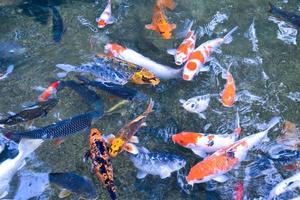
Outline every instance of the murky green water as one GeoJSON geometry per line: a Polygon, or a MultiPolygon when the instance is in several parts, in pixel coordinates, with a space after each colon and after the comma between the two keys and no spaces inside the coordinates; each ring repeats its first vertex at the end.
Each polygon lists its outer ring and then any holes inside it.
{"type": "MultiPolygon", "coordinates": [[[[54,66],[59,63],[79,64],[89,62],[95,54],[103,51],[104,44],[109,41],[116,42],[136,50],[158,62],[174,66],[172,57],[166,54],[166,49],[177,46],[182,39],[166,41],[161,39],[155,32],[146,30],[143,25],[150,23],[154,1],[138,0],[113,1],[113,14],[117,19],[116,23],[96,33],[79,23],[77,17],[82,16],[95,26],[95,18],[100,15],[106,2],[100,1],[98,5],[93,1],[70,1],[61,1],[58,5],[67,29],[60,44],[54,43],[52,37],[51,12],[47,24],[43,25],[25,14],[16,1],[8,6],[0,6],[0,41],[16,41],[27,49],[25,56],[13,61],[16,67],[14,72],[5,80],[0,82],[0,114],[5,115],[8,111],[19,112],[24,102],[34,102],[39,93],[33,89],[36,85],[45,87],[53,80],[57,79],[56,74],[60,71],[54,66]]],[[[297,123],[300,119],[300,105],[287,97],[288,93],[300,91],[300,51],[298,45],[289,45],[276,38],[277,25],[268,20],[268,0],[229,1],[211,0],[189,0],[181,1],[177,0],[178,5],[174,11],[167,12],[169,19],[181,28],[185,19],[194,19],[194,27],[202,26],[210,22],[213,16],[218,11],[227,15],[229,19],[217,25],[211,37],[206,35],[197,41],[197,46],[205,41],[222,35],[232,27],[240,26],[231,44],[222,46],[222,54],[214,54],[223,67],[227,66],[231,58],[236,61],[231,70],[236,82],[238,91],[247,90],[251,93],[262,98],[262,101],[252,102],[239,101],[236,105],[240,111],[243,134],[247,135],[258,130],[258,125],[269,120],[274,114],[297,123]],[[254,18],[258,41],[259,52],[253,52],[251,42],[243,35],[247,31],[254,18]],[[256,58],[262,58],[262,64],[252,65],[241,62],[241,58],[256,58]],[[270,78],[265,80],[263,72],[270,78]]],[[[174,118],[182,130],[203,131],[206,124],[213,124],[206,132],[217,133],[231,132],[236,109],[223,107],[215,98],[206,112],[207,120],[199,119],[196,115],[186,112],[180,105],[179,98],[187,99],[200,94],[218,93],[223,89],[224,81],[212,71],[198,75],[192,83],[178,80],[162,81],[158,87],[144,86],[134,86],[155,99],[155,111],[148,119],[148,126],[163,126],[165,118],[174,118]]],[[[170,178],[162,180],[158,177],[148,176],[142,180],[136,179],[136,169],[124,154],[113,160],[115,180],[120,199],[232,199],[233,182],[244,177],[244,167],[254,159],[260,151],[251,151],[250,159],[242,164],[240,168],[230,172],[231,181],[217,185],[217,190],[213,192],[205,192],[205,184],[195,185],[191,194],[184,193],[178,185],[175,172],[170,178]]],[[[82,162],[82,158],[88,147],[87,137],[85,133],[81,133],[67,139],[59,148],[51,142],[46,142],[38,149],[36,158],[43,163],[37,167],[26,165],[27,170],[32,168],[38,172],[55,171],[72,171],[91,178],[97,186],[100,199],[109,199],[107,194],[87,165],[82,162]]],[[[88,111],[89,107],[83,103],[77,94],[69,90],[65,90],[58,94],[60,102],[46,117],[35,120],[34,126],[41,127],[57,121],[57,113],[63,119],[88,111]]],[[[142,145],[153,151],[169,151],[184,156],[187,160],[186,171],[200,160],[193,153],[170,142],[165,142],[161,139],[149,134],[138,134],[142,145]]],[[[114,133],[135,116],[146,108],[146,102],[140,104],[134,103],[126,106],[120,115],[103,118],[93,125],[106,133],[114,133]]],[[[299,14],[298,8],[300,4],[297,0],[291,0],[286,4],[281,1],[273,1],[279,6],[299,14]]],[[[248,194],[250,199],[258,198],[261,194],[257,189],[264,182],[256,180],[246,190],[255,191],[248,194]]],[[[106,93],[98,91],[98,95],[104,96],[106,109],[115,104],[118,100],[108,100],[106,93]]],[[[58,199],[58,189],[53,187],[43,198],[58,199]]],[[[12,131],[21,131],[26,130],[25,124],[7,128],[12,131]]],[[[271,135],[275,137],[280,131],[273,131],[271,135]]],[[[282,173],[284,178],[292,174],[282,173]]],[[[67,199],[76,199],[75,195],[67,199]]]]}

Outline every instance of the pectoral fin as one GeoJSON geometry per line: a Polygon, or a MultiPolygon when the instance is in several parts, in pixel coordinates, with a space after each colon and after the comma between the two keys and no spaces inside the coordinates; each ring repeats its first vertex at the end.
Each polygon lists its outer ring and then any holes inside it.
{"type": "Polygon", "coordinates": [[[136,136],[132,136],[129,141],[129,142],[134,143],[139,143],[139,138],[136,136]]]}
{"type": "Polygon", "coordinates": [[[199,68],[199,72],[206,72],[210,70],[210,67],[208,66],[202,66],[199,68]]]}
{"type": "Polygon", "coordinates": [[[174,56],[175,55],[177,50],[175,49],[169,49],[168,48],[167,53],[174,56]]]}
{"type": "Polygon", "coordinates": [[[164,179],[171,176],[171,173],[167,170],[162,170],[161,175],[160,173],[160,178],[163,179],[164,179]]]}
{"type": "Polygon", "coordinates": [[[149,30],[153,30],[156,31],[157,29],[155,28],[157,27],[151,24],[147,24],[149,25],[145,25],[145,28],[149,30]]]}
{"type": "Polygon", "coordinates": [[[202,113],[197,113],[199,117],[199,118],[206,119],[206,116],[202,113]]]}
{"type": "Polygon", "coordinates": [[[226,182],[229,178],[225,175],[220,175],[212,179],[214,180],[221,183],[226,182]]]}
{"type": "Polygon", "coordinates": [[[191,149],[195,154],[203,158],[205,158],[207,155],[205,152],[199,149],[195,148],[194,148],[192,149],[191,149]]]}
{"type": "Polygon", "coordinates": [[[62,189],[59,194],[58,197],[61,198],[65,198],[71,195],[71,192],[69,190],[63,189],[62,189]]]}
{"type": "Polygon", "coordinates": [[[177,25],[176,27],[176,24],[171,24],[171,29],[173,29],[171,30],[176,29],[177,25]]]}
{"type": "Polygon", "coordinates": [[[106,143],[107,143],[111,144],[113,140],[115,137],[113,134],[107,134],[109,135],[102,136],[106,143]]]}
{"type": "Polygon", "coordinates": [[[111,16],[107,21],[106,23],[109,24],[113,24],[115,22],[115,18],[111,16]]]}
{"type": "Polygon", "coordinates": [[[134,144],[130,143],[126,143],[124,146],[124,150],[132,154],[138,154],[139,152],[137,148],[134,144]]]}
{"type": "Polygon", "coordinates": [[[138,179],[142,179],[146,177],[147,175],[147,173],[143,171],[138,171],[137,176],[138,179]]]}

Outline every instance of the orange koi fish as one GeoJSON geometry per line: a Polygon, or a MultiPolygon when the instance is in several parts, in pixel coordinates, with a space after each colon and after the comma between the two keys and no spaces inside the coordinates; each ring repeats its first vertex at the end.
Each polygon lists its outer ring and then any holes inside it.
{"type": "Polygon", "coordinates": [[[236,31],[238,27],[235,27],[223,37],[212,40],[210,40],[202,44],[193,51],[189,57],[183,69],[183,79],[189,81],[190,81],[201,71],[207,71],[208,69],[209,68],[203,66],[210,58],[211,54],[223,44],[223,43],[228,44],[232,41],[232,33],[236,31]]]}
{"type": "Polygon", "coordinates": [[[153,111],[154,102],[151,98],[149,104],[147,108],[143,113],[133,120],[120,129],[115,138],[112,134],[109,139],[108,137],[108,142],[112,144],[111,145],[109,149],[109,154],[111,157],[115,157],[124,150],[134,154],[137,154],[138,152],[137,148],[132,144],[130,142],[134,143],[138,143],[138,137],[134,136],[137,131],[143,126],[145,126],[145,121],[148,115],[153,111]]]}
{"type": "Polygon", "coordinates": [[[89,142],[90,150],[86,153],[85,158],[85,160],[91,159],[94,167],[94,170],[97,176],[101,183],[105,186],[109,193],[112,200],[116,200],[117,198],[116,193],[116,189],[114,183],[113,172],[113,168],[105,141],[102,137],[101,133],[98,129],[94,128],[93,127],[90,131],[89,142]]]}
{"type": "Polygon", "coordinates": [[[56,94],[58,86],[59,86],[60,82],[61,81],[56,81],[52,83],[51,83],[49,87],[45,90],[43,92],[38,98],[38,101],[41,102],[47,101],[52,95],[56,94]]]}
{"type": "Polygon", "coordinates": [[[231,170],[237,166],[246,158],[248,151],[261,142],[268,139],[267,135],[269,130],[276,125],[280,121],[280,117],[273,117],[269,123],[267,129],[258,133],[251,135],[239,140],[232,144],[217,151],[210,156],[207,157],[196,165],[192,167],[186,179],[189,184],[192,185],[195,183],[199,183],[206,182],[212,179],[219,182],[225,182],[228,178],[224,174],[231,170]]]}
{"type": "Polygon", "coordinates": [[[191,28],[193,24],[193,22],[191,22],[188,28],[188,31],[183,41],[179,46],[177,49],[168,49],[168,51],[167,51],[169,54],[174,56],[176,65],[181,65],[187,61],[191,53],[194,51],[196,42],[196,36],[195,32],[191,30],[191,28]]]}
{"type": "Polygon", "coordinates": [[[228,107],[232,107],[236,99],[236,89],[235,82],[232,75],[229,71],[229,68],[226,72],[226,73],[222,74],[222,77],[226,79],[226,83],[223,90],[220,95],[221,97],[221,101],[223,105],[223,106],[228,107]]]}
{"type": "Polygon", "coordinates": [[[176,24],[169,24],[166,18],[165,12],[164,11],[164,7],[166,7],[172,10],[176,7],[176,5],[173,0],[158,0],[153,10],[152,23],[145,26],[146,29],[152,30],[157,32],[160,33],[163,38],[167,40],[171,39],[172,35],[172,31],[176,28],[176,24]]]}
{"type": "Polygon", "coordinates": [[[107,5],[105,9],[102,13],[99,18],[96,18],[96,23],[97,21],[98,28],[104,28],[106,25],[114,23],[114,19],[111,14],[111,8],[112,0],[108,0],[108,1],[107,5]]]}
{"type": "Polygon", "coordinates": [[[136,84],[150,84],[154,86],[158,85],[160,82],[160,81],[157,77],[156,78],[154,74],[147,70],[143,68],[142,70],[135,73],[131,78],[132,82],[136,84]]]}

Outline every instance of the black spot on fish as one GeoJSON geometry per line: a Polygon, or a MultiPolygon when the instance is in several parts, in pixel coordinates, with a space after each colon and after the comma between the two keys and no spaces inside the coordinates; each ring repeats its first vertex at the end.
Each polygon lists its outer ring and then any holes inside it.
{"type": "Polygon", "coordinates": [[[214,145],[214,141],[212,140],[211,139],[208,143],[208,146],[213,146],[214,145]]]}
{"type": "Polygon", "coordinates": [[[231,159],[234,158],[235,158],[235,153],[232,151],[228,151],[227,153],[226,151],[226,156],[231,159]]]}

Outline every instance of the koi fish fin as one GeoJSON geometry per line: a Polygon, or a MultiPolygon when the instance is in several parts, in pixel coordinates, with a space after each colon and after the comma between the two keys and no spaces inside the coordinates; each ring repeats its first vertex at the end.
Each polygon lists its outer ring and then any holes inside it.
{"type": "Polygon", "coordinates": [[[61,198],[65,198],[71,195],[71,192],[70,191],[66,189],[62,189],[59,194],[58,197],[61,198]]]}
{"type": "Polygon", "coordinates": [[[196,148],[193,148],[190,150],[194,151],[192,152],[199,156],[203,158],[205,158],[207,155],[205,152],[201,150],[196,148]]]}
{"type": "Polygon", "coordinates": [[[173,23],[173,24],[170,25],[170,26],[172,30],[176,29],[177,25],[173,23]]]}
{"type": "Polygon", "coordinates": [[[135,145],[131,143],[126,143],[124,146],[124,150],[132,154],[136,154],[135,155],[139,153],[139,151],[135,145]]]}
{"type": "Polygon", "coordinates": [[[160,174],[160,178],[163,179],[164,179],[171,176],[171,174],[169,170],[162,170],[160,174]]]}
{"type": "Polygon", "coordinates": [[[144,121],[141,125],[141,127],[147,127],[147,123],[145,122],[144,121]]]}
{"type": "Polygon", "coordinates": [[[67,64],[57,64],[56,67],[61,69],[66,72],[76,71],[76,66],[67,64]]]}
{"type": "Polygon", "coordinates": [[[22,169],[26,164],[26,163],[25,159],[20,166],[19,165],[18,171],[22,169]]]}
{"type": "Polygon", "coordinates": [[[202,66],[199,68],[199,72],[206,72],[210,70],[210,67],[208,66],[202,66]]]}
{"type": "Polygon", "coordinates": [[[206,116],[202,113],[197,113],[199,117],[199,118],[206,119],[206,116]]]}
{"type": "Polygon", "coordinates": [[[57,74],[58,79],[59,78],[63,78],[67,76],[67,72],[60,72],[58,73],[57,74]]]}
{"type": "Polygon", "coordinates": [[[139,143],[139,138],[136,136],[132,136],[129,141],[129,142],[134,143],[139,143]]]}
{"type": "Polygon", "coordinates": [[[113,139],[115,138],[115,135],[111,134],[107,134],[109,135],[104,135],[102,136],[106,143],[107,143],[111,144],[113,139]]]}
{"type": "Polygon", "coordinates": [[[183,104],[187,101],[183,99],[179,99],[179,101],[182,105],[183,104]]]}
{"type": "Polygon", "coordinates": [[[155,26],[152,24],[147,24],[149,25],[145,25],[145,27],[146,29],[156,31],[157,30],[156,26],[155,26]]]}
{"type": "Polygon", "coordinates": [[[147,175],[147,173],[143,171],[138,171],[137,173],[137,177],[138,179],[142,179],[146,177],[147,175]]]}
{"type": "Polygon", "coordinates": [[[113,16],[110,16],[107,21],[106,23],[109,24],[113,24],[116,20],[113,16]]]}
{"type": "Polygon", "coordinates": [[[174,56],[175,55],[177,50],[175,49],[169,49],[168,48],[167,53],[174,56]]]}
{"type": "Polygon", "coordinates": [[[144,153],[148,153],[147,154],[151,152],[146,148],[145,147],[141,147],[140,150],[141,151],[144,153]]]}
{"type": "Polygon", "coordinates": [[[212,179],[218,182],[222,183],[226,182],[229,178],[225,175],[220,175],[212,179]]]}
{"type": "Polygon", "coordinates": [[[232,38],[232,34],[237,30],[238,26],[235,27],[230,31],[223,37],[223,43],[228,44],[233,40],[232,38]]]}

